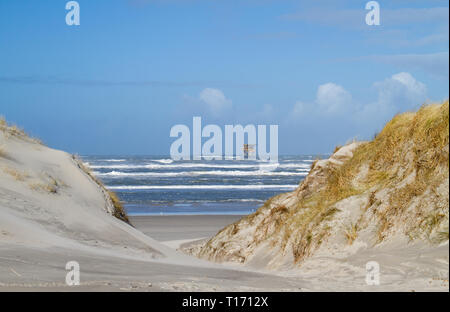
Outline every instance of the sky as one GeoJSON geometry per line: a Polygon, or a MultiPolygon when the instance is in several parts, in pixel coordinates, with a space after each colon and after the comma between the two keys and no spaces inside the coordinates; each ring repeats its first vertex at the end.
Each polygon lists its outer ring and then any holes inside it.
{"type": "Polygon", "coordinates": [[[80,0],[80,25],[66,25],[66,0],[0,0],[0,112],[9,122],[17,124],[52,147],[83,155],[132,155],[136,154],[168,155],[174,139],[169,136],[171,127],[182,123],[192,128],[192,117],[201,116],[203,125],[215,124],[223,128],[228,124],[279,125],[279,155],[330,153],[337,146],[354,139],[369,140],[397,113],[417,109],[424,103],[446,100],[449,93],[449,25],[448,0],[398,0],[380,1],[380,25],[366,25],[366,1],[205,0],[80,0]]]}

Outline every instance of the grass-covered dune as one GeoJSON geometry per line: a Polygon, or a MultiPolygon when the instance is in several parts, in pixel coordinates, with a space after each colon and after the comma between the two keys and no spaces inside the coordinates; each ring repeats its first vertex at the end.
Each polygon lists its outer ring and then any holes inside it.
{"type": "MultiPolygon", "coordinates": [[[[352,253],[361,248],[379,248],[390,245],[407,246],[420,242],[429,246],[436,246],[449,241],[449,102],[424,106],[416,112],[408,112],[395,116],[371,142],[357,142],[338,148],[329,159],[316,161],[312,166],[310,173],[295,191],[273,197],[254,213],[225,228],[203,246],[191,250],[197,256],[219,262],[233,261],[272,268],[301,265],[305,259],[315,254],[352,253]]],[[[448,262],[448,247],[446,256],[448,262]]]]}
{"type": "MultiPolygon", "coordinates": [[[[19,128],[8,124],[0,118],[0,291],[181,291],[195,291],[218,290],[225,291],[299,289],[301,282],[294,279],[287,280],[272,274],[256,273],[234,267],[228,267],[197,259],[176,251],[172,246],[179,239],[171,239],[168,244],[153,239],[126,222],[127,218],[116,196],[108,191],[77,158],[63,151],[53,149],[28,136],[19,128]],[[80,285],[69,286],[66,282],[67,264],[76,260],[80,269],[80,285]]],[[[181,231],[192,232],[189,226],[181,225],[181,231]]],[[[180,226],[180,221],[176,218],[173,222],[173,227],[180,226]]],[[[204,221],[196,219],[195,223],[201,228],[204,221]]],[[[169,229],[162,234],[172,233],[169,229]]]]}
{"type": "MultiPolygon", "coordinates": [[[[131,250],[135,249],[147,253],[149,257],[160,257],[163,253],[149,247],[154,241],[149,242],[146,237],[128,224],[128,218],[120,202],[114,193],[108,191],[100,181],[96,179],[78,158],[65,152],[49,148],[36,139],[29,136],[18,127],[9,124],[0,117],[0,248],[7,246],[24,250],[31,250],[35,248],[85,248],[95,250],[126,247],[131,250]]],[[[7,254],[8,250],[2,250],[2,254],[7,254]]]]}
{"type": "MultiPolygon", "coordinates": [[[[55,179],[52,175],[45,172],[38,172],[36,175],[31,172],[21,170],[20,165],[14,159],[14,152],[12,149],[8,152],[7,148],[8,142],[17,141],[21,141],[28,144],[33,145],[35,150],[46,149],[41,141],[26,134],[24,130],[17,126],[8,124],[4,117],[0,117],[0,131],[4,141],[0,143],[0,158],[4,160],[5,164],[2,169],[4,174],[11,176],[17,181],[26,183],[31,190],[45,192],[51,194],[57,194],[58,190],[67,186],[64,182],[55,179]]],[[[73,155],[72,158],[75,164],[91,179],[96,183],[104,195],[106,202],[106,211],[124,222],[129,222],[126,212],[116,194],[106,189],[102,182],[93,175],[89,168],[87,168],[77,156],[73,155]]]]}

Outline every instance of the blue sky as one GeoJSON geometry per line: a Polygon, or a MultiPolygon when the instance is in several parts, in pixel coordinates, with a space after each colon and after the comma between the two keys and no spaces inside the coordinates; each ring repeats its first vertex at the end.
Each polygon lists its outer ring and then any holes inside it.
{"type": "Polygon", "coordinates": [[[448,1],[389,0],[379,2],[381,9],[381,26],[369,26],[365,24],[366,1],[192,0],[79,0],[81,26],[68,26],[65,22],[65,0],[1,0],[0,5],[0,114],[10,121],[18,124],[50,146],[81,154],[167,154],[174,139],[169,137],[170,128],[176,124],[192,125],[192,116],[201,116],[204,124],[213,123],[222,127],[226,124],[279,124],[279,154],[329,153],[336,146],[354,138],[369,139],[396,113],[417,108],[424,102],[448,99],[449,27],[448,1]]]}

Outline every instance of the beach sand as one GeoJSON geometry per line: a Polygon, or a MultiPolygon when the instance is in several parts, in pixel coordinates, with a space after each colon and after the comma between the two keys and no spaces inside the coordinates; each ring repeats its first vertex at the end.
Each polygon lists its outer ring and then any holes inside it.
{"type": "Polygon", "coordinates": [[[367,246],[354,246],[360,249],[349,255],[318,255],[309,259],[298,269],[286,271],[269,271],[250,266],[226,263],[218,264],[190,256],[176,250],[181,244],[185,245],[212,236],[228,223],[236,221],[238,216],[177,216],[131,217],[134,227],[112,216],[111,205],[103,189],[82,170],[72,156],[64,152],[51,149],[20,135],[0,131],[0,143],[2,154],[0,158],[0,291],[251,291],[367,291],[388,290],[392,291],[433,290],[448,291],[448,243],[437,248],[416,245],[384,248],[371,248],[367,246]],[[376,287],[365,285],[365,263],[378,258],[382,267],[381,285],[376,287]],[[80,266],[81,285],[77,286],[66,286],[66,264],[70,261],[77,261],[80,266]]]}
{"type": "Polygon", "coordinates": [[[220,230],[226,226],[240,219],[243,215],[171,215],[167,216],[131,216],[130,221],[137,229],[156,240],[167,244],[171,242],[177,242],[181,241],[186,242],[208,238],[212,237],[220,230]]]}
{"type": "MultiPolygon", "coordinates": [[[[111,290],[115,291],[200,290],[278,290],[285,289],[298,290],[302,283],[293,278],[289,279],[262,272],[255,272],[247,268],[215,264],[186,255],[146,235],[134,227],[112,216],[111,205],[103,189],[84,172],[70,154],[49,148],[21,134],[7,129],[0,132],[0,144],[2,151],[0,158],[0,291],[21,291],[25,290],[42,291],[56,290],[60,291],[111,290]],[[81,286],[66,286],[66,263],[70,261],[76,261],[80,264],[81,286]]],[[[213,234],[233,217],[222,217],[213,222],[209,218],[191,218],[153,219],[147,222],[136,222],[140,228],[145,228],[161,240],[170,241],[196,239],[213,234]],[[174,227],[160,221],[177,220],[175,224],[185,224],[190,220],[186,227],[174,227]],[[154,230],[155,220],[161,225],[154,230]],[[195,226],[196,219],[201,221],[195,226]]]]}
{"type": "MultiPolygon", "coordinates": [[[[305,262],[301,269],[294,271],[270,272],[232,264],[215,264],[190,257],[178,252],[166,252],[166,258],[146,259],[125,245],[113,247],[99,243],[98,248],[90,250],[56,247],[40,249],[27,246],[0,246],[0,291],[267,291],[399,291],[416,291],[425,290],[448,291],[448,283],[443,280],[447,277],[437,274],[432,278],[426,278],[439,266],[444,273],[449,260],[442,257],[449,244],[441,246],[441,252],[437,253],[435,248],[422,247],[420,252],[417,245],[407,248],[365,249],[348,259],[344,257],[320,256],[314,257],[305,262]],[[382,265],[382,286],[369,286],[365,284],[365,264],[368,259],[377,259],[382,265]],[[71,260],[79,261],[81,269],[81,286],[66,286],[64,280],[66,272],[64,267],[65,263],[71,260]],[[421,265],[412,268],[416,263],[421,265]]],[[[189,245],[206,235],[211,236],[229,221],[233,222],[238,216],[212,216],[158,216],[130,217],[132,224],[138,229],[159,239],[152,247],[170,246],[175,249],[182,244],[189,245]]]]}

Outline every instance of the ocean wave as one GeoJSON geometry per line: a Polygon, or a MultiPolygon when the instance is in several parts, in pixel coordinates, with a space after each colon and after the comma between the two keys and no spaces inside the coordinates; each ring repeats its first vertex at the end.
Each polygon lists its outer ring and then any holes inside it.
{"type": "Polygon", "coordinates": [[[217,199],[211,200],[213,199],[195,200],[188,200],[184,199],[180,200],[152,200],[148,203],[129,203],[128,206],[134,206],[147,205],[147,204],[152,206],[157,205],[163,205],[184,204],[190,205],[201,204],[205,204],[228,203],[247,203],[245,202],[254,203],[263,203],[267,201],[264,199],[260,199],[252,198],[244,199],[240,198],[236,199],[232,198],[230,199],[217,199]]]}
{"type": "Polygon", "coordinates": [[[94,172],[94,175],[101,177],[166,177],[189,176],[199,176],[203,175],[214,176],[306,176],[309,172],[288,172],[266,171],[261,170],[255,171],[223,171],[218,170],[214,171],[194,171],[172,172],[125,172],[113,171],[104,173],[98,172],[94,172]]]}
{"type": "Polygon", "coordinates": [[[158,164],[132,165],[90,165],[89,167],[92,169],[168,169],[191,168],[213,168],[236,169],[244,169],[271,168],[275,167],[280,168],[299,168],[310,169],[310,164],[299,163],[293,164],[275,164],[271,163],[265,164],[216,164],[194,163],[182,163],[180,164],[168,164],[164,165],[158,164]]]}
{"type": "Polygon", "coordinates": [[[115,190],[160,190],[164,189],[168,190],[173,189],[226,189],[240,189],[255,190],[266,189],[281,190],[285,189],[292,190],[298,187],[298,185],[158,185],[136,185],[132,186],[126,185],[121,186],[107,186],[108,189],[115,190]]]}
{"type": "Polygon", "coordinates": [[[165,164],[169,164],[173,162],[173,160],[171,159],[160,159],[158,160],[151,160],[151,161],[160,163],[165,164]]]}

